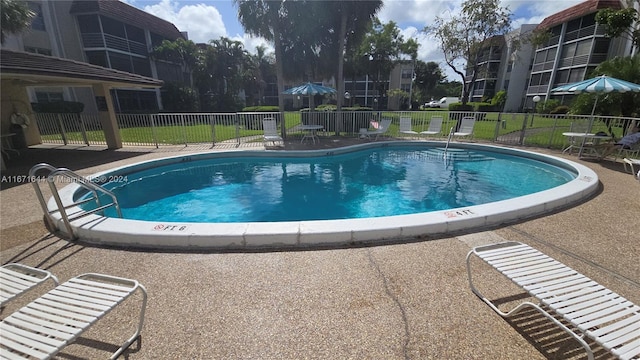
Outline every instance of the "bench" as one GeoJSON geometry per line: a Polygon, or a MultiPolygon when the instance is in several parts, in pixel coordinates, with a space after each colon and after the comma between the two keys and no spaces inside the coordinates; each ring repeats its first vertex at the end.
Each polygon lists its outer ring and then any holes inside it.
{"type": "Polygon", "coordinates": [[[137,290],[141,290],[143,297],[138,326],[135,332],[110,358],[115,359],[138,338],[142,329],[147,300],[147,290],[136,281],[102,274],[88,273],[73,278],[48,292],[10,315],[0,323],[0,330],[2,337],[0,344],[0,359],[49,359],[71,343],[94,324],[130,296],[137,290]]]}
{"type": "Polygon", "coordinates": [[[586,351],[590,360],[594,358],[593,351],[583,337],[588,337],[620,359],[640,359],[640,307],[578,272],[529,246],[518,242],[505,242],[497,244],[476,247],[468,253],[466,263],[469,282],[472,291],[498,314],[503,317],[509,317],[526,308],[535,309],[579,342],[586,351]],[[507,312],[501,311],[495,304],[480,293],[473,283],[470,263],[473,255],[484,261],[523,289],[540,303],[524,302],[507,312]],[[554,315],[559,316],[564,322],[558,320],[554,315]]]}

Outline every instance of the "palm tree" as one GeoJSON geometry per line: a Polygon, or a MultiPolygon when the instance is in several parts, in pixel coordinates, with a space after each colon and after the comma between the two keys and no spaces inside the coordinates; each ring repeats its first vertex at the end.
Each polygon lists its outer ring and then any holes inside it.
{"type": "Polygon", "coordinates": [[[340,19],[336,34],[338,37],[338,60],[336,77],[337,85],[337,110],[340,111],[342,106],[342,94],[344,94],[344,64],[346,48],[357,46],[368,30],[370,25],[376,14],[382,8],[383,1],[334,1],[329,3],[333,6],[329,10],[340,15],[334,18],[340,19]]]}
{"type": "Polygon", "coordinates": [[[182,79],[182,75],[183,69],[176,67],[176,71],[178,74],[177,79],[181,79],[191,87],[192,86],[191,73],[196,67],[199,62],[200,51],[197,46],[193,41],[180,38],[174,41],[164,40],[159,46],[155,47],[151,53],[151,57],[158,60],[162,60],[176,64],[180,64],[181,67],[184,67],[184,72],[190,74],[188,79],[182,79]]]}
{"type": "MultiPolygon", "coordinates": [[[[606,75],[634,83],[640,84],[640,53],[633,56],[623,57],[616,57],[603,62],[598,65],[593,72],[596,75],[606,75]]],[[[640,113],[640,94],[631,92],[627,93],[610,93],[603,99],[605,103],[609,103],[611,107],[609,111],[612,113],[619,113],[623,116],[633,116],[637,117],[640,113]]]]}
{"type": "MultiPolygon", "coordinates": [[[[233,0],[238,8],[238,17],[240,22],[249,34],[262,37],[268,41],[272,41],[274,45],[276,65],[279,111],[284,113],[284,100],[283,95],[284,87],[283,46],[281,33],[287,14],[287,4],[289,3],[282,0],[233,0]]],[[[282,137],[286,137],[285,128],[282,125],[282,137]]]]}
{"type": "Polygon", "coordinates": [[[6,35],[18,33],[30,26],[32,19],[35,15],[29,8],[26,2],[14,0],[0,0],[0,43],[4,43],[6,35]]]}

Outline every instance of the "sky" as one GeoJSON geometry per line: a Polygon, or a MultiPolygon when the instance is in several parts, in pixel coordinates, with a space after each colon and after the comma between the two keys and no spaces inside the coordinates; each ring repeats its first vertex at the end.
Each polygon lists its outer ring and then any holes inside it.
{"type": "MultiPolygon", "coordinates": [[[[124,2],[172,23],[181,31],[187,31],[189,39],[197,43],[225,37],[242,42],[247,51],[254,54],[256,46],[263,44],[272,50],[272,46],[260,38],[256,38],[245,34],[243,29],[237,18],[237,9],[232,0],[123,0],[124,2]]],[[[420,31],[426,26],[432,25],[436,16],[445,17],[459,12],[463,0],[384,0],[384,5],[377,15],[383,23],[395,21],[405,39],[414,38],[420,45],[417,58],[425,62],[434,61],[439,63],[449,80],[461,81],[460,77],[451,70],[444,62],[443,56],[436,40],[420,31]]],[[[546,17],[586,0],[502,0],[501,5],[508,8],[513,13],[512,27],[517,28],[522,24],[538,24],[546,17]]]]}

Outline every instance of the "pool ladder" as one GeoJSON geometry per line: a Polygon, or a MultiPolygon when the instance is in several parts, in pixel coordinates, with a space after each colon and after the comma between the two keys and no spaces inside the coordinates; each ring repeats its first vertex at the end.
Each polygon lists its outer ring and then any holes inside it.
{"type": "Polygon", "coordinates": [[[73,240],[78,238],[71,226],[71,222],[89,215],[101,212],[106,209],[111,207],[115,207],[118,216],[122,217],[121,209],[116,197],[112,192],[84,177],[66,168],[58,168],[46,163],[41,163],[32,167],[29,172],[29,179],[32,183],[41,206],[44,213],[45,220],[45,224],[51,232],[58,230],[53,214],[59,212],[69,237],[73,240]],[[82,200],[77,201],[65,206],[62,202],[58,189],[55,183],[57,177],[61,177],[70,182],[74,182],[83,188],[91,192],[93,196],[82,200]],[[56,204],[56,209],[49,211],[47,204],[38,181],[37,174],[41,170],[48,171],[47,181],[56,204]],[[80,212],[69,217],[67,209],[93,201],[94,199],[97,205],[95,209],[80,212]],[[99,194],[106,195],[111,198],[111,202],[101,206],[99,194]]]}
{"type": "Polygon", "coordinates": [[[454,128],[455,127],[451,127],[450,130],[444,151],[443,157],[446,161],[447,157],[447,154],[448,148],[452,138],[454,131],[453,132],[454,128]]]}

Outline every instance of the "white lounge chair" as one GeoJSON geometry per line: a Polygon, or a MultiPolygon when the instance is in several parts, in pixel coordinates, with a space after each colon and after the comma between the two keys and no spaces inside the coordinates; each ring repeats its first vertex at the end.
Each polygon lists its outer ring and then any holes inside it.
{"type": "Polygon", "coordinates": [[[77,338],[91,326],[130,296],[137,290],[141,290],[143,297],[138,326],[135,332],[110,358],[115,359],[138,338],[142,329],[147,300],[147,290],[136,281],[107,275],[88,273],[76,277],[56,287],[4,319],[0,324],[2,339],[0,343],[0,358],[23,359],[29,358],[48,359],[52,357],[77,338]]]}
{"type": "Polygon", "coordinates": [[[264,142],[265,147],[270,142],[274,147],[278,143],[283,143],[283,139],[278,132],[276,119],[272,118],[263,118],[264,142]]]}
{"type": "Polygon", "coordinates": [[[470,140],[473,136],[473,131],[475,123],[475,117],[463,117],[461,121],[461,124],[458,130],[452,134],[455,137],[468,137],[470,140]]]}
{"type": "Polygon", "coordinates": [[[592,349],[583,338],[588,337],[620,359],[637,359],[640,355],[640,308],[626,299],[565,265],[529,246],[518,242],[506,242],[497,244],[475,247],[467,256],[466,264],[471,290],[497,313],[505,318],[515,314],[526,308],[535,309],[579,342],[586,351],[590,360],[594,357],[592,349]],[[490,300],[481,294],[474,285],[472,280],[470,260],[474,254],[526,291],[540,303],[524,302],[507,312],[503,312],[490,300]],[[555,318],[562,318],[569,326],[555,318]]]}
{"type": "Polygon", "coordinates": [[[51,272],[17,263],[11,263],[0,267],[0,308],[16,297],[28,291],[50,279],[57,285],[59,284],[58,280],[51,272]]]}
{"type": "Polygon", "coordinates": [[[418,132],[412,130],[412,121],[410,117],[400,117],[400,121],[399,132],[405,134],[414,135],[418,135],[418,132]]]}
{"type": "Polygon", "coordinates": [[[429,126],[427,130],[426,131],[422,131],[418,134],[423,135],[436,135],[440,133],[442,129],[443,118],[441,117],[432,117],[430,120],[429,126]]]}
{"type": "Polygon", "coordinates": [[[380,135],[386,134],[393,120],[389,119],[382,119],[380,123],[378,124],[376,129],[375,125],[376,121],[371,121],[371,124],[373,128],[374,126],[374,130],[368,130],[367,132],[360,134],[369,137],[376,135],[374,140],[377,140],[380,135]]]}
{"type": "Polygon", "coordinates": [[[629,171],[630,169],[631,174],[636,174],[636,172],[634,168],[634,165],[640,166],[640,159],[638,159],[624,158],[623,161],[625,171],[629,171]]]}

